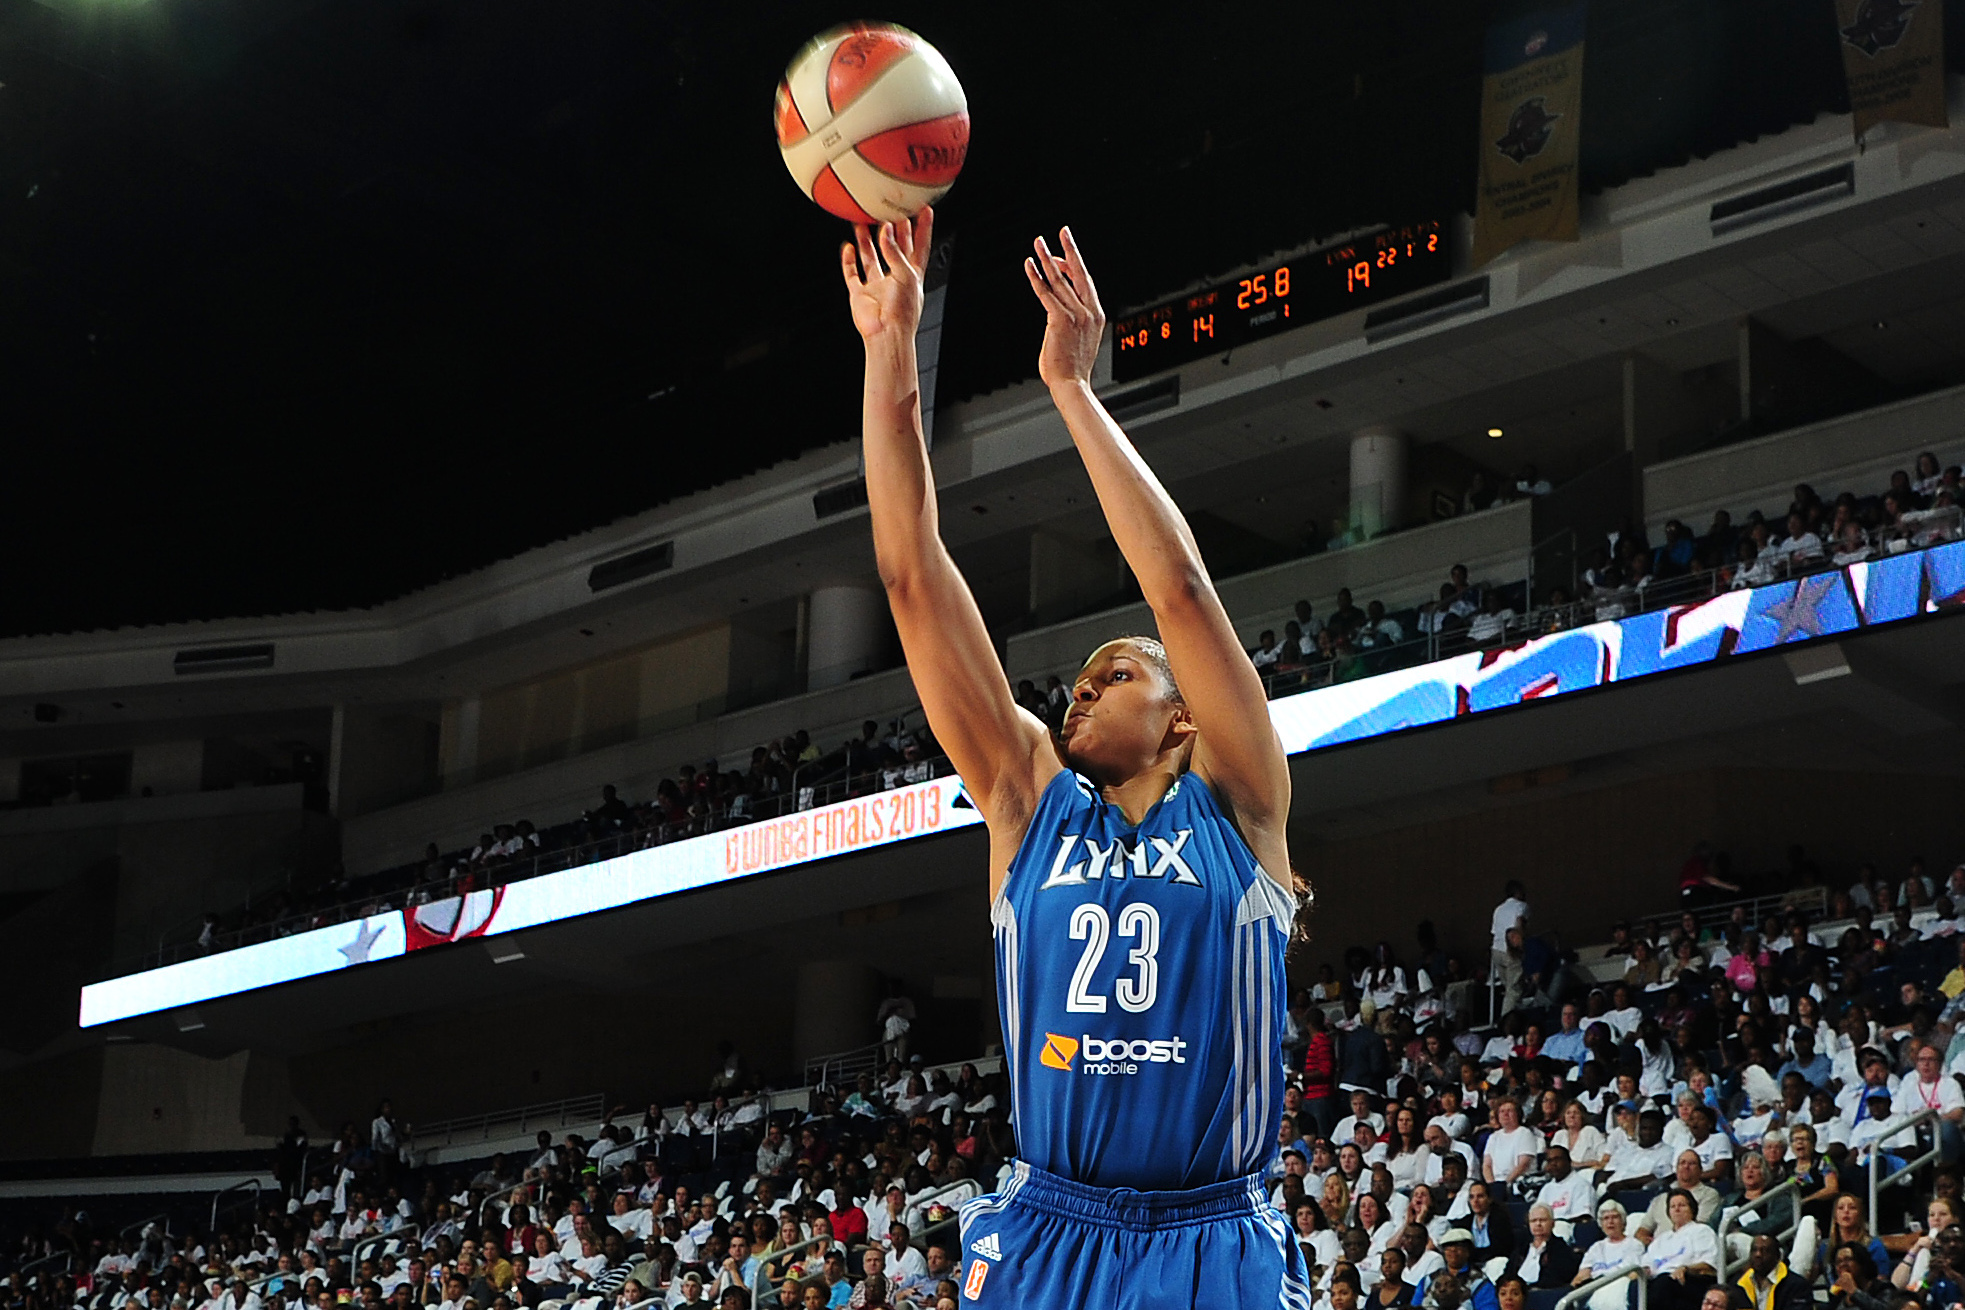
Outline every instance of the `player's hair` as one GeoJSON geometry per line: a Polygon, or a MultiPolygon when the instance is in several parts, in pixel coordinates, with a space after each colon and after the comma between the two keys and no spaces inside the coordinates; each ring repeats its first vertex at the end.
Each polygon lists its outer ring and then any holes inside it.
{"type": "Polygon", "coordinates": [[[1132,646],[1155,668],[1171,700],[1178,704],[1185,703],[1176,682],[1165,647],[1158,639],[1141,635],[1124,635],[1102,644],[1109,645],[1123,642],[1132,646]]]}

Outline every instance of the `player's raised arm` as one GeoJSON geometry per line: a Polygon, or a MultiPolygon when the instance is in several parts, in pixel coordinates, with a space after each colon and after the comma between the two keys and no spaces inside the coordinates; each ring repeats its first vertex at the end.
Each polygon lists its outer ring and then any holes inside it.
{"type": "Polygon", "coordinates": [[[1113,536],[1154,614],[1178,685],[1197,729],[1194,765],[1233,809],[1239,825],[1270,873],[1286,883],[1288,864],[1276,862],[1291,794],[1287,760],[1269,716],[1263,687],[1222,606],[1184,516],[1126,436],[1092,392],[1090,380],[1105,321],[1097,292],[1069,228],[1061,231],[1062,260],[1039,238],[1025,272],[1048,317],[1039,368],[1084,462],[1113,536]]]}
{"type": "Polygon", "coordinates": [[[877,563],[914,683],[931,726],[995,833],[1017,838],[1041,787],[1061,769],[1044,724],[1018,706],[971,593],[940,538],[937,499],[922,429],[915,338],[923,303],[922,271],[927,264],[933,212],[925,209],[912,226],[880,225],[877,257],[866,228],[856,229],[857,243],[842,246],[842,272],[866,351],[864,406],[865,470],[877,563]]]}

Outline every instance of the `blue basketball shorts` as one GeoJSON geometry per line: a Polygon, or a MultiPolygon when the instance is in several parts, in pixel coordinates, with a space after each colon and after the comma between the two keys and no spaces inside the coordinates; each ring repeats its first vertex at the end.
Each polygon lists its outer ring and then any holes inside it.
{"type": "Polygon", "coordinates": [[[1238,1310],[1310,1310],[1313,1299],[1305,1262],[1281,1215],[1269,1204],[1259,1178],[1251,1176],[1195,1190],[1154,1192],[1088,1187],[1018,1162],[1003,1189],[961,1207],[961,1305],[989,1310],[1190,1310],[1233,1306],[1238,1310]]]}

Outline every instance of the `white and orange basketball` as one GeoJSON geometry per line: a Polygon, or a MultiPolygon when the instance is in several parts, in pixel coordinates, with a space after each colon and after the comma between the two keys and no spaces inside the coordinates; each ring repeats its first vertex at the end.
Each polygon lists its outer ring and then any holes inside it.
{"type": "Polygon", "coordinates": [[[790,62],[776,94],[775,123],[779,145],[790,174],[807,196],[832,214],[855,223],[906,220],[942,197],[953,183],[966,157],[970,126],[964,92],[946,60],[932,45],[908,30],[892,24],[854,22],[816,37],[790,62]]]}

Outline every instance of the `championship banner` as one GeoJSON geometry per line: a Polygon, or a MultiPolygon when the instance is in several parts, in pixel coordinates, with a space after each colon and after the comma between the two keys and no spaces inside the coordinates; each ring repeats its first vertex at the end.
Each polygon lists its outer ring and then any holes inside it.
{"type": "Polygon", "coordinates": [[[1587,4],[1582,0],[1563,9],[1539,12],[1497,26],[1489,30],[1484,65],[1483,102],[1472,263],[1476,268],[1527,239],[1574,241],[1579,237],[1578,162],[1584,29],[1587,4]]]}
{"type": "Polygon", "coordinates": [[[1871,127],[1886,120],[1944,128],[1948,126],[1942,0],[1836,0],[1836,13],[1855,137],[1860,141],[1871,127]]]}

